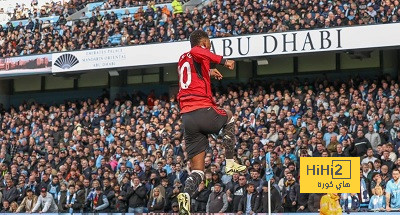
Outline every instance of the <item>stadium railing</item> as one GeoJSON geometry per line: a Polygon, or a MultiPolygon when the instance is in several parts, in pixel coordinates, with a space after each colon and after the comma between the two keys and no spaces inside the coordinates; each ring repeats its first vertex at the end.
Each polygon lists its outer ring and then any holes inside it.
{"type": "MultiPolygon", "coordinates": [[[[4,27],[6,27],[8,22],[11,22],[14,27],[16,27],[20,22],[25,26],[29,21],[29,19],[25,19],[23,20],[7,21],[0,22],[0,26],[1,25],[4,27]]],[[[38,18],[39,21],[43,21],[44,23],[48,21],[51,24],[57,22],[59,18],[59,16],[50,16],[48,17],[44,17],[38,18]]],[[[31,20],[34,21],[36,20],[31,20]]]]}

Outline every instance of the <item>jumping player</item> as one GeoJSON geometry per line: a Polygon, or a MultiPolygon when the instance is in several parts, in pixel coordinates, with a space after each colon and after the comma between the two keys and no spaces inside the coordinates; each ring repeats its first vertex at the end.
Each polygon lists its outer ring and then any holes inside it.
{"type": "Polygon", "coordinates": [[[214,66],[217,64],[223,65],[233,71],[235,65],[235,61],[225,59],[221,56],[213,54],[210,50],[211,46],[210,40],[206,32],[199,30],[195,30],[190,36],[191,50],[181,56],[178,63],[179,83],[179,92],[177,97],[179,102],[184,129],[184,136],[186,143],[186,150],[192,165],[192,172],[185,182],[184,192],[178,195],[179,211],[180,215],[190,215],[190,199],[204,178],[205,158],[205,150],[209,144],[208,139],[208,135],[222,133],[226,159],[226,173],[230,175],[236,172],[244,171],[246,167],[235,163],[233,159],[234,153],[235,142],[234,128],[235,120],[230,110],[219,109],[214,101],[211,89],[211,75],[219,80],[222,79],[222,75],[214,66]]]}

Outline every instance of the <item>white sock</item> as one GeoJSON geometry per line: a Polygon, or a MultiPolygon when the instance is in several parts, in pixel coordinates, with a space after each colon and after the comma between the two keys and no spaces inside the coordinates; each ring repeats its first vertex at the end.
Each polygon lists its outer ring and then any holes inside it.
{"type": "Polygon", "coordinates": [[[198,173],[201,177],[203,181],[204,179],[204,172],[200,170],[192,170],[192,173],[198,173]]]}

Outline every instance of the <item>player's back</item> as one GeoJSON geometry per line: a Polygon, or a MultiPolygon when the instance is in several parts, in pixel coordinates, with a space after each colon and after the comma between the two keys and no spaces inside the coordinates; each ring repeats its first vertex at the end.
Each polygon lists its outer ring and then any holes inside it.
{"type": "Polygon", "coordinates": [[[208,71],[202,71],[201,63],[195,62],[190,52],[186,52],[179,58],[178,65],[179,87],[178,99],[182,113],[190,112],[201,108],[214,106],[210,84],[210,77],[208,71]]]}

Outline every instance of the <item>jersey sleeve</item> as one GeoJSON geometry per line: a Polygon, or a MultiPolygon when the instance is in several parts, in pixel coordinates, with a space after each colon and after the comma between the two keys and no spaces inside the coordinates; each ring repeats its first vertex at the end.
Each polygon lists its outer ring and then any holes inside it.
{"type": "Polygon", "coordinates": [[[186,53],[182,54],[179,58],[178,63],[178,65],[180,65],[182,61],[188,53],[186,53]]]}
{"type": "Polygon", "coordinates": [[[220,64],[223,58],[222,56],[218,55],[217,55],[206,49],[198,46],[196,46],[191,49],[190,53],[196,61],[201,62],[205,60],[209,60],[211,62],[216,64],[220,64]]]}
{"type": "Polygon", "coordinates": [[[387,184],[386,189],[385,188],[386,193],[392,193],[392,186],[391,188],[392,183],[390,180],[387,184]]]}

